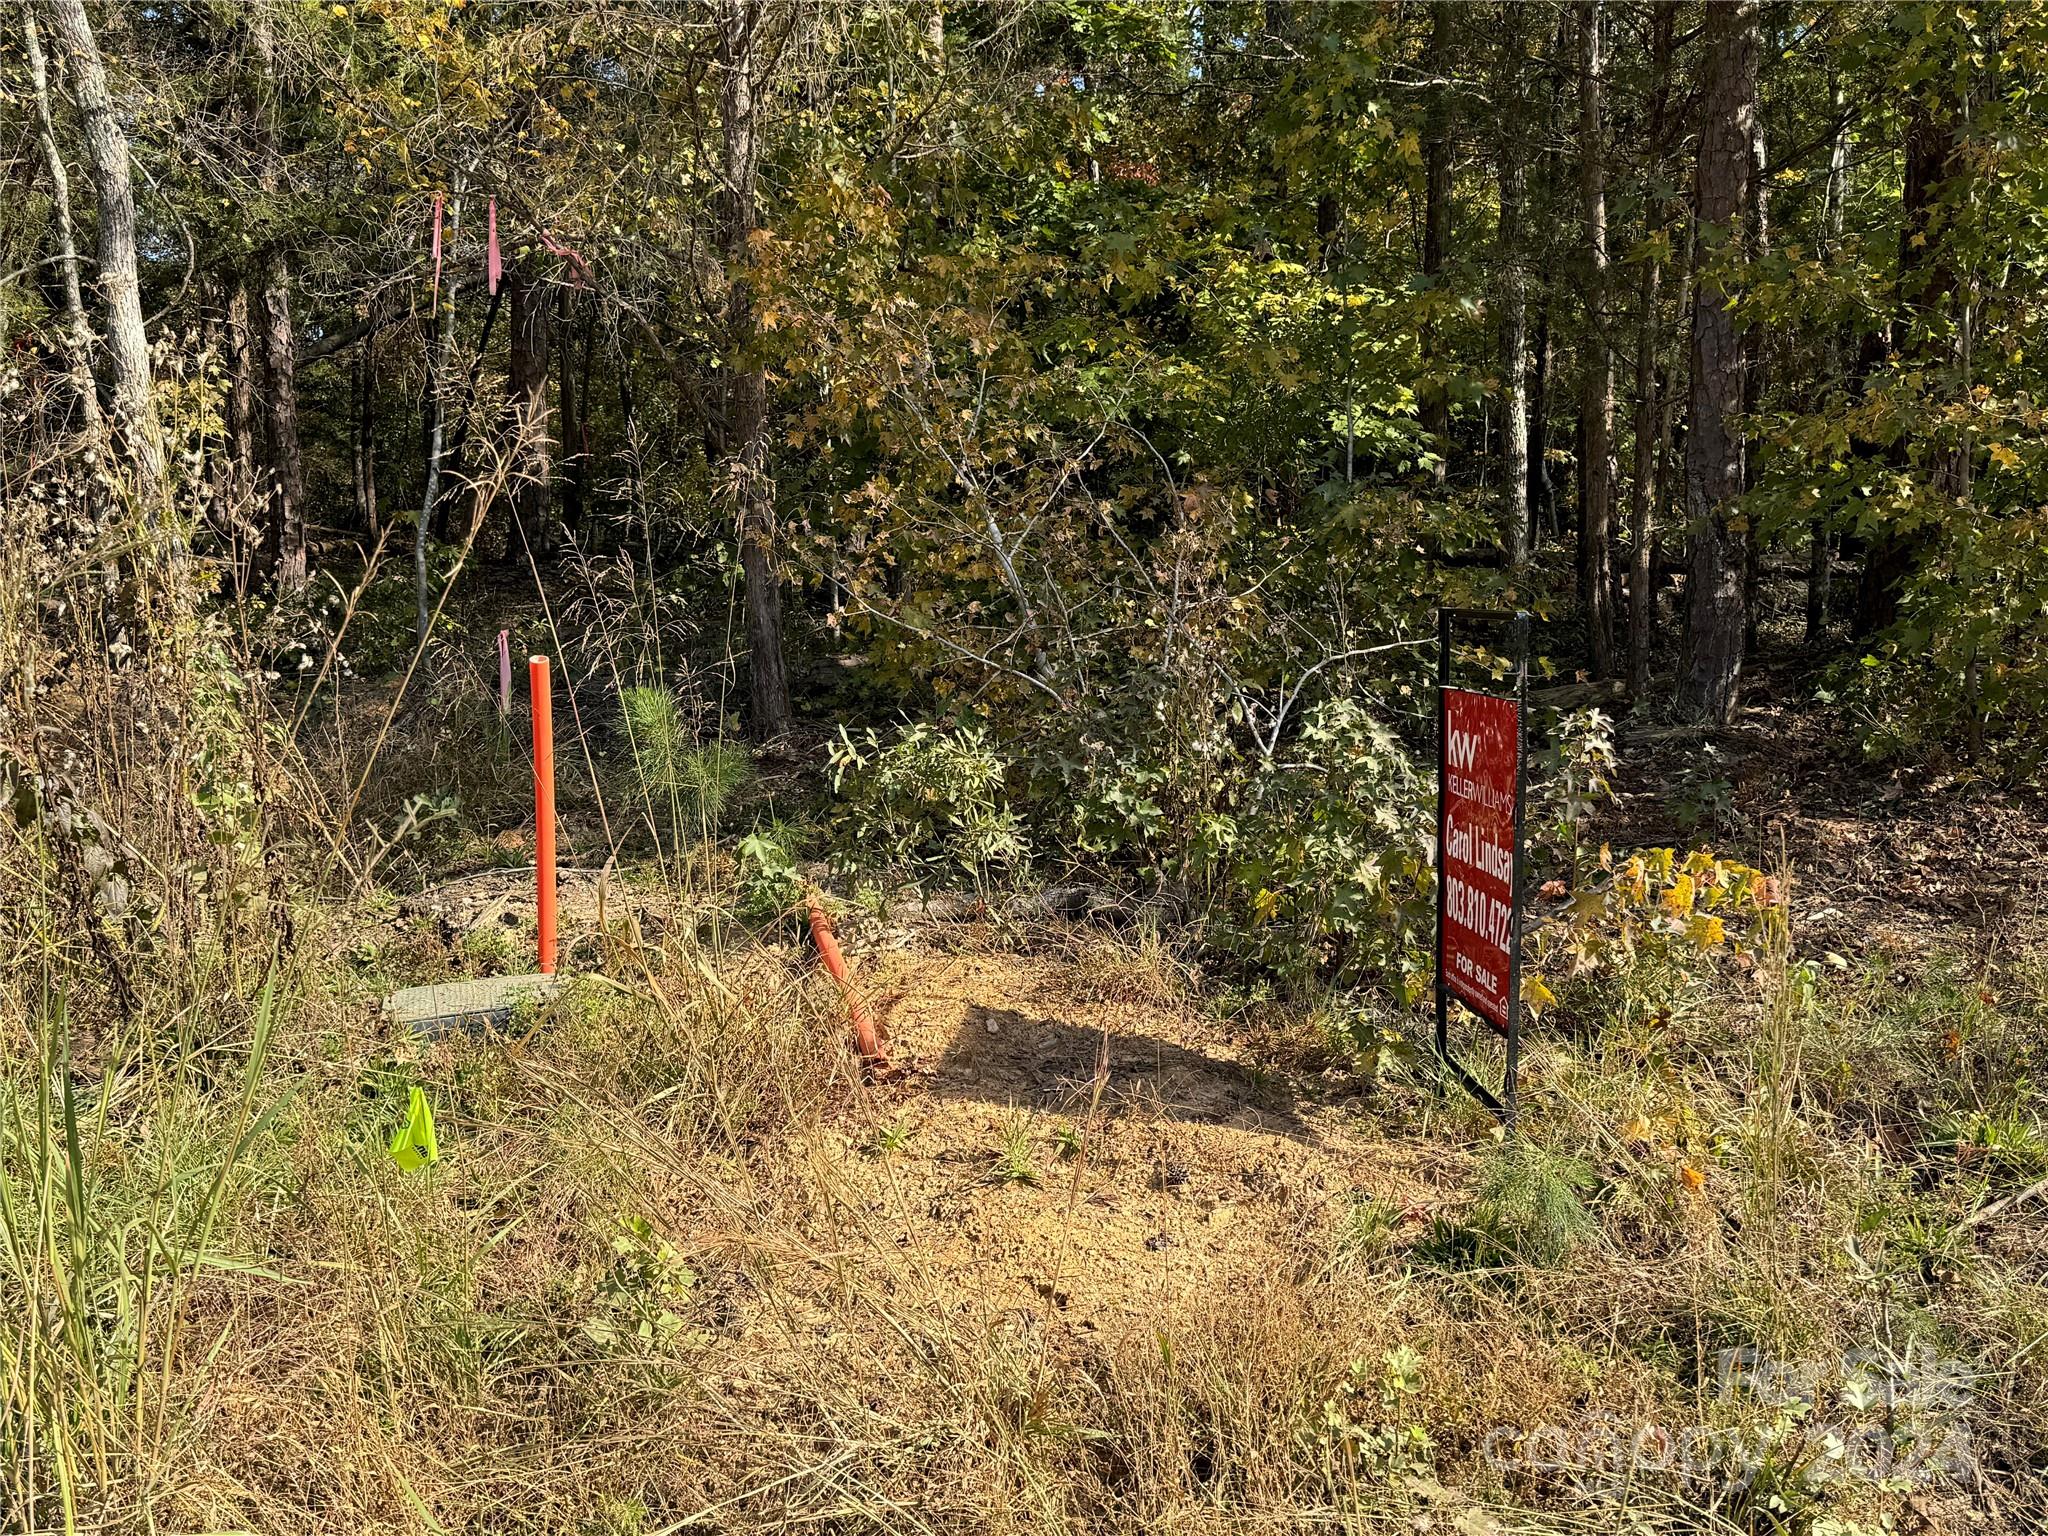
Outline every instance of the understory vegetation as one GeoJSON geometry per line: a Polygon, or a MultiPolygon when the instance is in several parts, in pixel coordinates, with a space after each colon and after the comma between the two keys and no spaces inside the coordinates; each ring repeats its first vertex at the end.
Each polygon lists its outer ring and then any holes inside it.
{"type": "Polygon", "coordinates": [[[2048,1529],[2048,996],[2041,779],[2048,672],[2038,287],[2048,13],[2033,4],[1225,4],[724,0],[660,7],[442,0],[150,5],[24,0],[0,20],[11,199],[0,237],[0,1526],[39,1532],[1380,1532],[1955,1536],[2048,1529]],[[1442,681],[1523,702],[1519,1054],[1458,1002],[1436,1049],[1442,681]],[[543,963],[534,704],[551,701],[559,974],[491,1018],[476,998],[543,963]]]}

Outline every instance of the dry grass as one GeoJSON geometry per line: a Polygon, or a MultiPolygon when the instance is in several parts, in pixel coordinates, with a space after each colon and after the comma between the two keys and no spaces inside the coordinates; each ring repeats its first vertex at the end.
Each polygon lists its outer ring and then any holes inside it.
{"type": "Polygon", "coordinates": [[[2048,1523],[2048,1255],[2029,1207],[1971,1226],[1972,1214],[2039,1172],[2044,973],[2024,968],[1802,971],[1780,951],[1753,977],[1644,968],[1569,1006],[1531,1047],[1526,1141],[1510,1145],[1394,1043],[1360,1071],[1341,1022],[1268,1003],[1222,1027],[1197,976],[1160,936],[1057,926],[856,959],[891,1013],[905,1078],[868,1088],[850,1070],[837,1000],[792,944],[697,919],[730,875],[709,856],[640,904],[692,916],[582,944],[594,972],[510,1039],[394,1037],[373,1006],[385,988],[447,970],[446,941],[379,900],[314,899],[307,870],[349,871],[384,833],[332,822],[220,636],[179,610],[138,631],[140,661],[108,659],[124,615],[87,579],[97,555],[68,570],[0,570],[7,764],[40,809],[0,829],[8,1051],[0,1072],[0,1520],[16,1531],[537,1532],[1773,1531],[2029,1531],[2048,1523]],[[1924,1349],[1971,1372],[1956,1410],[1976,1461],[1948,1478],[1835,1478],[1818,1422],[1911,1438],[1928,1430],[1913,1403],[1845,1404],[1845,1358],[1924,1349]],[[1615,1447],[1643,1427],[1740,1429],[1750,1448],[1679,1469],[1614,1463],[1615,1447]],[[1722,1390],[1723,1352],[1748,1347],[1813,1374],[1808,1407],[1722,1390]],[[444,1157],[408,1174],[383,1152],[414,1083],[436,1106],[444,1157]],[[21,605],[53,583],[81,595],[61,632],[21,605]]]}
{"type": "MultiPolygon", "coordinates": [[[[1163,987],[1105,986],[1103,953],[910,957],[900,1040],[932,1070],[877,1096],[849,1074],[832,997],[795,959],[750,946],[706,951],[671,947],[623,954],[513,1042],[391,1040],[366,1004],[386,976],[310,965],[290,974],[254,1099],[265,1128],[235,1154],[204,1251],[147,1333],[179,1317],[179,1341],[137,1397],[147,1433],[112,1435],[104,1469],[81,1455],[72,1500],[85,1525],[295,1531],[549,1530],[1184,1531],[1591,1528],[1611,1501],[1568,1470],[1490,1465],[1490,1432],[1714,1421],[1732,1410],[1711,1391],[1717,1351],[1741,1342],[1821,1361],[1900,1329],[1904,1279],[1858,1220],[1902,1194],[1865,1156],[1804,1130],[1771,1156],[1784,1192],[1768,1244],[1743,1201],[1760,1157],[1736,1078],[1691,1082],[1546,1046],[1538,1141],[1572,1142],[1639,1109],[1703,1124],[1703,1147],[1612,1144],[1594,1230],[1559,1261],[1455,1257],[1489,1139],[1442,1129],[1421,1090],[1384,1088],[1380,1134],[1289,1090],[1299,1128],[1275,1124],[1210,1023],[1163,987]],[[1071,1083],[1034,1102],[997,1103],[1041,1051],[1016,1020],[1114,1041],[1110,1079],[1093,1119],[1071,1083]],[[443,1129],[442,1163],[408,1175],[380,1154],[410,1081],[427,1084],[443,1129]],[[1043,1179],[1032,1188],[987,1178],[999,1125],[1023,1112],[1043,1179]],[[1687,1196],[1676,1168],[1719,1147],[1703,1196],[1687,1196]],[[1080,1125],[1083,1166],[1061,1160],[1053,1131],[1080,1125]],[[894,1151],[880,1133],[899,1121],[914,1127],[894,1151]]],[[[207,1092],[115,1099],[80,1148],[95,1207],[132,1214],[222,1165],[207,1092]]],[[[1920,1293],[1912,1312],[1981,1362],[2040,1328],[2040,1293],[1987,1252],[1971,1282],[1920,1293]]],[[[1767,1529],[1767,1510],[1716,1482],[1645,1475],[1626,1500],[1648,1529],[1767,1529]]],[[[2040,1362],[2017,1359],[1978,1393],[2016,1413],[2041,1405],[2040,1362]]],[[[16,1474],[18,1526],[62,1527],[62,1498],[16,1474]]],[[[85,1423],[99,1407],[61,1393],[36,1411],[85,1423]]],[[[17,1254],[40,1296],[63,1272],[17,1254]]],[[[307,954],[343,944],[300,914],[307,954]]]]}

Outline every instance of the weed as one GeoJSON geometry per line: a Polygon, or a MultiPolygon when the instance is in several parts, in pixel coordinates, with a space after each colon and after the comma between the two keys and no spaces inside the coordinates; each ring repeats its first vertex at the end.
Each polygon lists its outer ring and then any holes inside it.
{"type": "Polygon", "coordinates": [[[872,1151],[881,1156],[892,1156],[906,1150],[914,1133],[906,1117],[900,1116],[876,1131],[871,1142],[872,1151]]]}
{"type": "Polygon", "coordinates": [[[2041,1121],[2018,1106],[2009,1105],[2002,1108],[1949,1112],[1938,1118],[1929,1149],[1966,1170],[1978,1172],[2000,1183],[2026,1184],[2048,1175],[2048,1138],[2041,1121]]]}
{"type": "Polygon", "coordinates": [[[1337,1224],[1331,1243],[1330,1266],[1334,1272],[1367,1268],[1388,1250],[1395,1230],[1396,1216],[1385,1204],[1361,1193],[1354,1196],[1337,1224]]]}
{"type": "Polygon", "coordinates": [[[1342,1382],[1324,1401],[1315,1434],[1323,1455],[1336,1459],[1344,1477],[1361,1477],[1382,1482],[1429,1473],[1435,1447],[1426,1427],[1413,1416],[1412,1400],[1421,1385],[1422,1357],[1405,1343],[1385,1352],[1377,1364],[1355,1359],[1342,1382]]]}
{"type": "Polygon", "coordinates": [[[895,863],[923,891],[963,875],[985,900],[998,881],[1020,873],[1030,857],[1020,814],[1008,804],[1005,789],[1007,766],[984,727],[967,725],[941,730],[919,723],[903,725],[887,743],[871,729],[858,741],[842,728],[831,748],[833,788],[840,797],[846,843],[856,864],[895,863]]]}
{"type": "Polygon", "coordinates": [[[738,845],[741,875],[739,909],[742,916],[759,922],[793,913],[803,901],[804,881],[798,868],[796,850],[804,834],[801,829],[777,822],[757,826],[738,845]]]}
{"type": "Polygon", "coordinates": [[[995,1158],[994,1175],[997,1182],[1035,1187],[1041,1182],[1033,1160],[1034,1149],[1029,1116],[1021,1112],[1013,1112],[1002,1124],[999,1134],[999,1147],[995,1158]]]}
{"type": "Polygon", "coordinates": [[[584,1334],[602,1348],[646,1348],[667,1345],[681,1332],[698,1276],[667,1240],[661,1237],[644,1217],[629,1214],[619,1216],[611,1243],[615,1260],[597,1284],[597,1304],[583,1325],[584,1334]]]}

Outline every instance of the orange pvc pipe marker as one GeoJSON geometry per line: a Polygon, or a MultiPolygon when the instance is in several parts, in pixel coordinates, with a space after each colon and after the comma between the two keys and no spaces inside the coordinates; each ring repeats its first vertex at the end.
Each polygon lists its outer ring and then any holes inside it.
{"type": "Polygon", "coordinates": [[[885,1051],[878,1032],[854,988],[843,957],[827,917],[815,900],[808,903],[810,930],[824,966],[837,984],[844,1000],[854,1029],[856,1047],[863,1069],[872,1074],[886,1064],[885,1051]]]}
{"type": "Polygon", "coordinates": [[[536,857],[539,972],[552,975],[556,969],[557,926],[556,899],[555,801],[549,660],[538,654],[528,658],[532,716],[536,814],[536,857]]]}

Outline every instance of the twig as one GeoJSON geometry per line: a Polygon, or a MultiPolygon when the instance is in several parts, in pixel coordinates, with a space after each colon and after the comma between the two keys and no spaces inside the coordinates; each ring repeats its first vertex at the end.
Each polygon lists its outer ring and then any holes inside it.
{"type": "Polygon", "coordinates": [[[1987,1222],[2011,1208],[2029,1201],[2048,1192],[2048,1178],[2043,1178],[2013,1194],[1980,1209],[1966,1217],[1958,1224],[1956,1230],[1961,1231],[1987,1222]]]}

